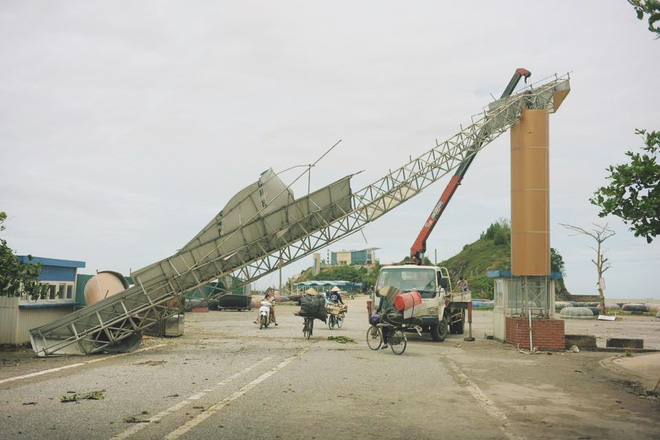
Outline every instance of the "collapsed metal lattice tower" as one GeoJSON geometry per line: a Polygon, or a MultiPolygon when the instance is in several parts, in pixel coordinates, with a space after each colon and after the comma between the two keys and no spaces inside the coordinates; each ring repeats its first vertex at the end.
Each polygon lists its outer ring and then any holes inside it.
{"type": "Polygon", "coordinates": [[[419,193],[490,143],[517,121],[523,108],[544,109],[554,113],[570,89],[569,78],[567,74],[527,88],[517,94],[492,102],[485,111],[454,136],[401,167],[357,192],[350,191],[350,175],[298,200],[270,169],[256,183],[239,192],[209,224],[176,254],[130,274],[136,284],[124,291],[49,324],[30,330],[32,346],[38,356],[66,354],[88,354],[104,351],[129,350],[139,344],[138,333],[174,312],[169,304],[189,291],[230,274],[241,279],[246,284],[352,234],[419,193]]]}

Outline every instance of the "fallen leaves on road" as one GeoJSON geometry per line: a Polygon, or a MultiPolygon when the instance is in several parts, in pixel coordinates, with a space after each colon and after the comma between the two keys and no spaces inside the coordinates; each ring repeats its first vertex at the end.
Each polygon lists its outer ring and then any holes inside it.
{"type": "Polygon", "coordinates": [[[327,339],[331,341],[335,341],[339,343],[345,344],[346,343],[355,343],[357,342],[353,339],[345,336],[329,336],[327,339]]]}
{"type": "Polygon", "coordinates": [[[73,394],[71,395],[61,396],[61,402],[63,403],[72,402],[76,402],[82,400],[102,400],[105,398],[104,394],[105,390],[98,391],[94,391],[87,393],[83,393],[79,394],[74,392],[68,392],[73,394]]]}

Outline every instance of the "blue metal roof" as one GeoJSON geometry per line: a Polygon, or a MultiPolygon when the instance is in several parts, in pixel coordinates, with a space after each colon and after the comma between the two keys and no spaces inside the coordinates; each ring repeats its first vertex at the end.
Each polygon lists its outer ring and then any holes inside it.
{"type": "Polygon", "coordinates": [[[57,259],[41,257],[35,257],[33,256],[31,261],[26,255],[19,255],[18,259],[27,264],[35,264],[39,263],[45,266],[67,267],[71,267],[80,268],[85,267],[86,263],[82,261],[68,260],[57,259]]]}
{"type": "MultiPolygon", "coordinates": [[[[489,278],[509,278],[513,277],[513,276],[510,270],[491,270],[486,272],[489,278]]],[[[562,279],[562,275],[561,272],[551,272],[548,278],[555,279],[562,279]]]]}

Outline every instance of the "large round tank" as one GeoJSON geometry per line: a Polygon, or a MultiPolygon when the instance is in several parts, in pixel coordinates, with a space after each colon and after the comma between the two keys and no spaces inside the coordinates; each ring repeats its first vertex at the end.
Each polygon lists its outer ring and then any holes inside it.
{"type": "Polygon", "coordinates": [[[108,297],[123,291],[129,287],[129,285],[125,278],[120,273],[111,271],[101,271],[89,279],[84,289],[85,300],[87,305],[92,305],[108,297]]]}

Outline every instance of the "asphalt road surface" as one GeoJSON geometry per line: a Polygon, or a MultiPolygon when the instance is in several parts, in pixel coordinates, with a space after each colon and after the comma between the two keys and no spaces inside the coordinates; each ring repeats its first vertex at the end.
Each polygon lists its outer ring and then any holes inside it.
{"type": "Polygon", "coordinates": [[[277,305],[278,326],[260,330],[253,322],[257,313],[228,311],[186,314],[185,335],[178,338],[147,338],[138,351],[126,354],[79,357],[35,358],[32,351],[0,352],[0,438],[5,439],[342,439],[660,439],[660,407],[656,396],[642,393],[629,381],[602,367],[601,361],[614,355],[600,352],[528,354],[484,337],[493,328],[490,312],[475,312],[474,342],[465,342],[462,335],[450,335],[443,343],[433,343],[427,335],[409,334],[407,351],[399,357],[388,350],[371,351],[366,344],[367,317],[364,297],[351,300],[344,328],[331,330],[317,319],[311,340],[302,338],[302,318],[294,316],[297,306],[277,305]],[[328,336],[346,336],[356,343],[337,343],[328,336]],[[94,393],[103,399],[85,399],[85,393],[94,393]]]}

